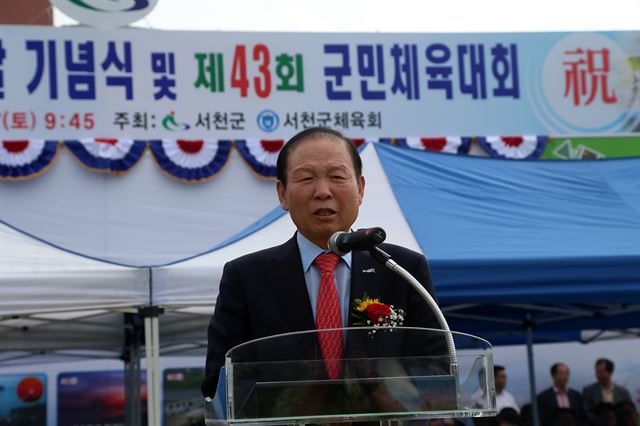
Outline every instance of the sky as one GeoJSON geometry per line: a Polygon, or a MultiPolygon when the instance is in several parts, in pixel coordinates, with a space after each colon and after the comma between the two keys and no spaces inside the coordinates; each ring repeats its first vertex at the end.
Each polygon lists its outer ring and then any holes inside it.
{"type": "MultiPolygon", "coordinates": [[[[640,30],[640,0],[537,0],[533,1],[511,0],[326,0],[319,2],[296,0],[159,0],[157,5],[147,17],[132,25],[143,28],[169,30],[265,31],[324,32],[439,32],[505,32],[635,30],[640,30]]],[[[75,21],[54,9],[54,26],[75,25],[75,21]]]]}

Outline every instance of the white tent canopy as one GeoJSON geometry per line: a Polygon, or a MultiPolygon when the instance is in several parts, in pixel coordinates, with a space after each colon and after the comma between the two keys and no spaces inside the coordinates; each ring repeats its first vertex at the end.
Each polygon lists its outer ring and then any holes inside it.
{"type": "Polygon", "coordinates": [[[138,268],[126,267],[78,255],[55,247],[15,230],[0,222],[0,315],[4,317],[16,315],[68,311],[118,309],[148,304],[150,299],[149,274],[147,268],[138,268]]]}

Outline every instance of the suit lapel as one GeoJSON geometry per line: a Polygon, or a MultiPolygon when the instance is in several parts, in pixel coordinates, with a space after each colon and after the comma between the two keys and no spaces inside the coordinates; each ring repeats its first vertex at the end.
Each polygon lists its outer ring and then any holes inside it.
{"type": "Polygon", "coordinates": [[[292,330],[311,330],[315,329],[315,324],[309,300],[310,300],[306,286],[300,255],[295,235],[294,237],[279,247],[272,257],[272,266],[270,276],[268,280],[279,302],[292,330]]]}
{"type": "Polygon", "coordinates": [[[381,265],[366,252],[354,251],[352,255],[351,282],[349,304],[349,313],[348,326],[353,327],[353,318],[351,314],[352,309],[351,307],[354,299],[360,299],[364,296],[365,292],[372,297],[380,297],[379,290],[382,283],[382,275],[381,265]]]}

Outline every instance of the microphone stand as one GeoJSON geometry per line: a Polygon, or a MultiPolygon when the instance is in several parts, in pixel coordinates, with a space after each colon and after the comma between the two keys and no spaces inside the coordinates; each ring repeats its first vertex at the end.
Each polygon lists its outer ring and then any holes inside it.
{"type": "Polygon", "coordinates": [[[401,277],[414,289],[418,292],[421,297],[425,300],[436,317],[442,329],[445,333],[445,338],[450,360],[450,374],[454,376],[456,383],[456,391],[458,406],[460,406],[460,393],[458,375],[459,371],[459,367],[456,350],[451,332],[447,322],[442,312],[433,298],[427,290],[421,285],[419,281],[392,259],[390,255],[376,246],[374,246],[368,251],[376,260],[401,277]]]}

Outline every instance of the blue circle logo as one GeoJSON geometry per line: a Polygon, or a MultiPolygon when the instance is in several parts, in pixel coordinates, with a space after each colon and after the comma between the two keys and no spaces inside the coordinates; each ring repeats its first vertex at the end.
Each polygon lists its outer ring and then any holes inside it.
{"type": "Polygon", "coordinates": [[[278,128],[279,124],[279,117],[274,111],[270,110],[263,110],[258,114],[257,119],[257,124],[260,129],[265,132],[273,132],[278,128]]]}

